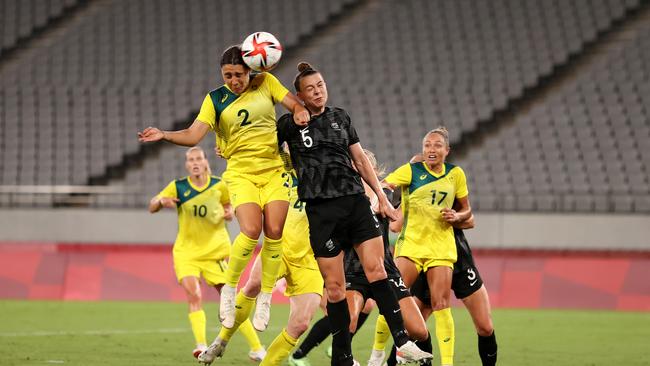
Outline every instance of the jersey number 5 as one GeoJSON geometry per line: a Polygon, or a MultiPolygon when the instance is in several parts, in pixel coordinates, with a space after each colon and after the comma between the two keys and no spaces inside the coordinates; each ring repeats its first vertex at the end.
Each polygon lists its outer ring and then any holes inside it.
{"type": "Polygon", "coordinates": [[[249,112],[247,110],[243,109],[241,110],[239,110],[238,115],[237,113],[238,117],[242,117],[240,116],[244,115],[243,121],[240,123],[240,127],[247,126],[245,125],[250,125],[252,122],[248,120],[249,116],[249,112]]]}
{"type": "Polygon", "coordinates": [[[309,148],[310,147],[313,145],[313,139],[309,136],[306,134],[310,131],[307,129],[305,129],[300,131],[304,146],[309,148]]]}

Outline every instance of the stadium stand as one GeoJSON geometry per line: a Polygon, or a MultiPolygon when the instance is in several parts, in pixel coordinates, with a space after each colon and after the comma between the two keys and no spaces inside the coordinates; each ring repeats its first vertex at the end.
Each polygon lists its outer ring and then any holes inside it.
{"type": "Polygon", "coordinates": [[[21,39],[26,39],[31,36],[37,31],[44,28],[53,20],[61,16],[71,8],[82,2],[78,0],[1,0],[0,5],[0,57],[9,50],[17,46],[21,39]]]}
{"type": "MultiPolygon", "coordinates": [[[[442,122],[450,128],[452,144],[459,143],[464,135],[485,128],[499,112],[552,78],[555,72],[648,2],[636,0],[537,1],[533,0],[427,1],[394,2],[389,0],[316,2],[284,1],[280,4],[254,3],[258,10],[249,16],[235,19],[222,14],[213,2],[158,1],[100,1],[92,6],[105,8],[71,28],[18,67],[0,70],[0,126],[2,133],[3,171],[0,184],[83,184],[97,180],[134,191],[127,195],[93,197],[92,205],[103,207],[139,207],[166,182],[184,173],[181,148],[167,146],[149,151],[144,158],[131,159],[141,152],[134,132],[154,122],[165,129],[192,119],[205,92],[214,87],[218,50],[247,34],[264,27],[297,52],[352,3],[369,4],[360,20],[334,35],[334,41],[319,46],[308,59],[327,77],[331,103],[348,109],[366,146],[376,151],[380,160],[393,169],[419,150],[420,136],[442,122]],[[318,14],[314,23],[305,14],[318,14]]],[[[647,45],[638,35],[618,60],[615,54],[608,58],[618,65],[590,71],[580,81],[528,112],[518,114],[515,123],[456,162],[467,170],[476,208],[483,210],[599,211],[647,212],[648,160],[647,74],[647,45]],[[608,145],[621,159],[604,164],[602,146],[611,134],[617,137],[608,145]],[[619,138],[631,138],[631,147],[621,146],[619,138]]],[[[282,65],[277,74],[287,84],[295,72],[292,65],[282,65]]],[[[251,0],[229,4],[241,15],[253,5],[251,0]]],[[[207,150],[215,147],[212,137],[202,143],[207,150]]],[[[212,166],[218,172],[226,165],[221,160],[212,166]]]]}
{"type": "Polygon", "coordinates": [[[272,32],[282,39],[286,48],[295,45],[299,39],[321,25],[352,1],[310,2],[288,0],[278,3],[247,1],[216,2],[164,0],[160,1],[99,1],[89,4],[88,16],[67,28],[59,35],[24,59],[6,67],[0,73],[0,126],[2,130],[2,185],[88,184],[90,177],[104,174],[108,166],[121,164],[127,156],[138,154],[140,147],[135,136],[145,125],[154,123],[170,130],[175,122],[190,119],[190,112],[197,107],[207,91],[214,88],[218,70],[218,58],[225,45],[240,42],[241,35],[262,29],[272,32]],[[308,16],[313,10],[317,14],[315,20],[308,16]]]}
{"type": "Polygon", "coordinates": [[[475,146],[459,163],[472,173],[469,177],[471,185],[477,193],[473,202],[481,210],[527,211],[650,212],[649,186],[650,158],[650,123],[647,113],[650,109],[649,86],[648,82],[650,54],[650,25],[646,24],[624,48],[608,52],[606,59],[593,64],[570,82],[534,106],[530,111],[517,115],[514,123],[493,135],[481,146],[475,146]]]}

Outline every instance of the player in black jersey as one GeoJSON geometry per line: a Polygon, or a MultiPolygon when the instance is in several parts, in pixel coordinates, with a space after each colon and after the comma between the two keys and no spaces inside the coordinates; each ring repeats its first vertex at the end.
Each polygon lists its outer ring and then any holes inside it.
{"type": "Polygon", "coordinates": [[[397,214],[388,200],[361,146],[356,132],[347,113],[341,108],[327,107],[327,88],[322,75],[308,64],[302,62],[298,67],[299,73],[293,82],[298,95],[312,116],[307,125],[296,125],[291,114],[284,115],[278,122],[278,143],[287,142],[299,181],[298,192],[300,199],[304,201],[310,228],[310,242],[324,280],[328,295],[327,308],[333,336],[332,365],[353,365],[349,327],[350,316],[345,298],[345,278],[343,266],[343,250],[348,245],[352,245],[357,253],[370,283],[370,287],[381,313],[385,315],[400,355],[410,361],[429,359],[433,356],[421,350],[408,338],[397,299],[391,289],[383,263],[384,258],[380,224],[372,211],[361,181],[362,176],[378,197],[378,212],[392,219],[397,214]],[[353,160],[358,172],[352,166],[353,160]]]}

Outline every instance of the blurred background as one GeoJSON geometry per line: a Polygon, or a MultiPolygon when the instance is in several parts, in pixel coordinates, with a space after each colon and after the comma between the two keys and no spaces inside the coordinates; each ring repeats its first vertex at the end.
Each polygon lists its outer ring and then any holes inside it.
{"type": "MultiPolygon", "coordinates": [[[[447,160],[465,169],[478,227],[467,232],[495,306],[650,310],[650,106],[650,2],[642,0],[393,0],[269,1],[239,0],[0,0],[0,298],[27,299],[125,300],[185,299],[173,278],[170,249],[176,234],[176,215],[172,211],[150,216],[145,206],[172,179],[184,176],[184,149],[167,143],[138,144],[136,133],[148,126],[179,130],[193,121],[207,92],[223,84],[218,67],[221,51],[257,30],[275,34],[285,47],[283,59],[273,72],[290,90],[298,61],[305,60],[324,73],[332,104],[348,110],[364,146],[374,151],[390,172],[421,150],[421,139],[426,132],[442,124],[450,130],[452,152],[447,160]]],[[[210,154],[212,171],[219,176],[226,162],[210,154]]],[[[215,145],[212,133],[201,143],[210,153],[215,145]]]]}

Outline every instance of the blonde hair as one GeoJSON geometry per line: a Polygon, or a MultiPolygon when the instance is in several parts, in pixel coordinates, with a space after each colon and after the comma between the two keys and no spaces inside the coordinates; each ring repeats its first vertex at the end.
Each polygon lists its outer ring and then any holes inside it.
{"type": "Polygon", "coordinates": [[[438,127],[432,130],[431,130],[424,136],[423,141],[427,139],[430,135],[435,134],[442,136],[444,140],[447,147],[449,147],[450,146],[449,141],[449,134],[447,129],[443,126],[438,126],[438,127]]]}
{"type": "Polygon", "coordinates": [[[206,172],[208,177],[212,175],[212,173],[210,165],[205,152],[200,146],[194,146],[187,149],[185,154],[187,158],[190,153],[194,151],[198,151],[202,153],[204,158],[206,161],[206,172]]]}
{"type": "Polygon", "coordinates": [[[385,174],[386,170],[385,166],[383,164],[379,166],[375,155],[372,151],[364,148],[363,150],[371,164],[378,178],[380,178],[385,174]]]}

